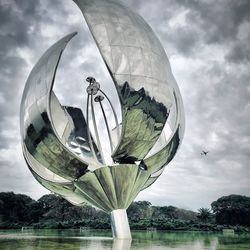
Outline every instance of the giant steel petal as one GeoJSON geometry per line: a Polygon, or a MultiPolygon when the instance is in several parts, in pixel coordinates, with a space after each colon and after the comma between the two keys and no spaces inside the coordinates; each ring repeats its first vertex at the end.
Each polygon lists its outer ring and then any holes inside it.
{"type": "Polygon", "coordinates": [[[122,124],[122,134],[118,145],[112,156],[116,162],[125,163],[132,163],[144,159],[147,154],[157,141],[161,134],[170,112],[172,106],[176,105],[174,95],[172,90],[177,87],[169,75],[172,75],[167,56],[161,44],[150,27],[141,17],[125,6],[120,1],[106,0],[94,0],[90,1],[86,0],[74,0],[81,10],[114,82],[120,99],[122,110],[123,119],[122,124]]]}
{"type": "MultiPolygon", "coordinates": [[[[88,164],[92,160],[87,157],[84,159],[80,158],[65,145],[65,140],[72,130],[74,130],[74,125],[70,116],[65,113],[63,109],[52,90],[57,67],[64,49],[67,44],[76,33],[69,34],[71,35],[66,36],[49,48],[34,67],[27,81],[23,94],[20,113],[20,123],[22,139],[30,155],[31,155],[42,165],[57,175],[68,180],[73,180],[81,176],[87,172],[88,164]],[[60,120],[58,123],[61,126],[55,126],[57,122],[57,118],[55,115],[59,116],[60,120]],[[60,131],[64,131],[64,133],[60,134],[60,131]]],[[[25,158],[30,156],[24,152],[25,158]]]]}

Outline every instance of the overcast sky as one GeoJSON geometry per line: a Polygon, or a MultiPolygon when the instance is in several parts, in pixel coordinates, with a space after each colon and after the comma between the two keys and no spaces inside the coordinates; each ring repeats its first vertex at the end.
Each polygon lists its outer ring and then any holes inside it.
{"type": "MultiPolygon", "coordinates": [[[[151,26],[161,41],[168,55],[174,75],[181,91],[184,103],[186,120],[186,128],[184,140],[177,154],[154,185],[139,194],[136,200],[147,200],[156,205],[171,205],[195,210],[201,207],[209,207],[212,202],[225,195],[234,194],[250,195],[250,41],[250,0],[209,0],[205,1],[187,0],[124,0],[128,6],[137,11],[151,26]],[[200,156],[201,150],[209,150],[208,156],[200,156]]],[[[19,109],[22,92],[27,78],[34,65],[47,48],[62,37],[74,31],[78,31],[78,36],[74,38],[66,50],[57,75],[55,92],[65,104],[77,105],[82,99],[81,84],[85,76],[92,75],[107,82],[109,77],[80,11],[73,1],[67,0],[0,0],[0,174],[0,191],[12,191],[29,195],[36,199],[49,192],[35,181],[28,169],[23,158],[20,145],[19,118],[19,109]]]]}

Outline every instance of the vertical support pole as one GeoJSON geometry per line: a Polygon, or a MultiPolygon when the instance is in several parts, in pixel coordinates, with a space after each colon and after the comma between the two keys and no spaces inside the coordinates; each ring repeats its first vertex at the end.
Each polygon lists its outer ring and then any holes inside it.
{"type": "Polygon", "coordinates": [[[131,234],[129,225],[128,220],[126,209],[116,209],[118,210],[113,210],[111,213],[111,223],[113,235],[113,238],[122,239],[131,239],[131,234]]]}
{"type": "Polygon", "coordinates": [[[113,242],[112,250],[130,250],[131,248],[132,239],[114,239],[113,242]]]}

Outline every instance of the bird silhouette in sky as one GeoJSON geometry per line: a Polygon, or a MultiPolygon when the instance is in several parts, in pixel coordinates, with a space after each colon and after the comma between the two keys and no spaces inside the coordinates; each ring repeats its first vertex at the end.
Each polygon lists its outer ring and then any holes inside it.
{"type": "Polygon", "coordinates": [[[205,155],[207,155],[209,151],[204,151],[204,149],[201,153],[201,155],[207,156],[205,155]]]}

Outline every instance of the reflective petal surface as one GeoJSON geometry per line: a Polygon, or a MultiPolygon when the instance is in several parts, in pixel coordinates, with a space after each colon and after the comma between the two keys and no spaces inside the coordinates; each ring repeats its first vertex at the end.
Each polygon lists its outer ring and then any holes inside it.
{"type": "Polygon", "coordinates": [[[174,135],[179,126],[182,126],[179,130],[183,131],[184,121],[181,121],[181,115],[183,107],[178,87],[173,77],[167,56],[161,44],[149,25],[138,15],[119,1],[109,0],[74,0],[81,10],[111,75],[114,80],[121,102],[123,118],[122,125],[122,134],[118,145],[112,156],[114,161],[122,163],[132,163],[141,160],[150,155],[150,151],[154,145],[159,150],[165,147],[174,135]],[[159,149],[158,142],[161,138],[161,144],[159,149]]]}
{"type": "MultiPolygon", "coordinates": [[[[26,83],[21,104],[20,121],[23,152],[25,159],[30,170],[39,183],[51,191],[60,195],[75,205],[80,205],[87,202],[107,212],[113,213],[113,219],[118,214],[123,214],[126,219],[124,210],[131,204],[140,191],[152,185],[162,173],[165,167],[174,157],[183,137],[185,123],[183,106],[180,92],[172,73],[167,56],[160,42],[149,25],[141,17],[118,0],[73,0],[81,10],[109,72],[116,88],[114,95],[117,95],[121,105],[122,121],[118,120],[114,106],[118,106],[105,92],[93,76],[86,79],[89,84],[86,89],[87,101],[86,118],[80,108],[61,105],[53,89],[56,72],[63,51],[76,32],[64,37],[49,48],[34,67],[26,83]],[[103,131],[98,124],[96,117],[96,110],[100,110],[103,120],[103,126],[107,131],[108,143],[99,139],[103,131]],[[113,113],[115,126],[111,125],[106,113],[113,113]],[[111,151],[107,151],[104,144],[108,144],[111,151]],[[104,111],[108,104],[110,111],[104,111]],[[110,164],[107,159],[111,160],[110,164]]],[[[117,230],[116,234],[123,234],[123,230],[117,230]]]]}

